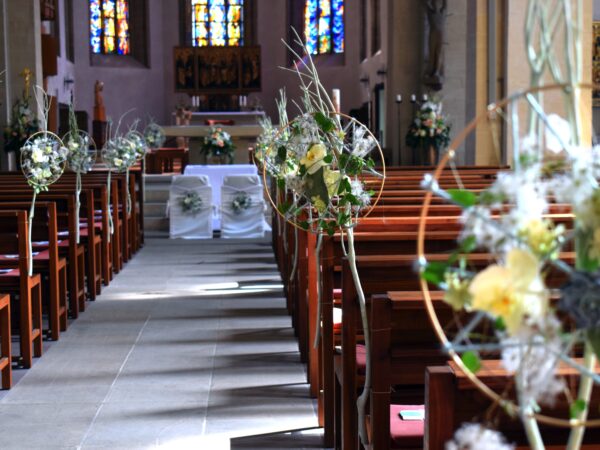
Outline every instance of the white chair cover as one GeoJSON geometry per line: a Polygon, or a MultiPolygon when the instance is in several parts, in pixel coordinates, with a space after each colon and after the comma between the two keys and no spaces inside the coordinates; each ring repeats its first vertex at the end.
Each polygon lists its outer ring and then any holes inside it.
{"type": "Polygon", "coordinates": [[[221,190],[221,237],[226,239],[231,238],[259,238],[264,237],[264,233],[270,229],[268,225],[265,221],[265,203],[262,184],[259,175],[240,175],[236,176],[228,176],[224,178],[221,190]],[[251,203],[248,209],[242,210],[236,212],[232,206],[232,202],[241,194],[245,194],[250,198],[251,203]]]}
{"type": "Polygon", "coordinates": [[[175,176],[172,180],[169,199],[170,238],[197,239],[211,239],[213,236],[212,221],[213,217],[212,194],[212,189],[206,176],[175,176]],[[180,204],[181,197],[190,191],[196,192],[202,200],[202,209],[196,214],[185,213],[180,204]]]}

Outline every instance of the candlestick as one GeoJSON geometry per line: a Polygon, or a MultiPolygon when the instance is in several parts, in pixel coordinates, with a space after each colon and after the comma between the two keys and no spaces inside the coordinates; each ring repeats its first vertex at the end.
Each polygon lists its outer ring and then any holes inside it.
{"type": "Polygon", "coordinates": [[[411,103],[416,103],[417,99],[416,101],[416,96],[417,95],[413,94],[411,96],[410,102],[411,100],[411,103]]]}
{"type": "Polygon", "coordinates": [[[332,101],[335,112],[340,112],[341,110],[341,93],[340,89],[332,89],[332,101]]]}
{"type": "Polygon", "coordinates": [[[428,96],[427,94],[423,94],[423,102],[427,102],[428,100],[428,96]]]}
{"type": "Polygon", "coordinates": [[[402,103],[402,97],[399,93],[396,97],[396,103],[402,103]]]}

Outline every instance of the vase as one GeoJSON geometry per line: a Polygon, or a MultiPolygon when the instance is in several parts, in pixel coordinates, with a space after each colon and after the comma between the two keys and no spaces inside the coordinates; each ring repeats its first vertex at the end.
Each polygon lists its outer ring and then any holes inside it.
{"type": "Polygon", "coordinates": [[[228,158],[228,156],[224,154],[220,155],[213,155],[208,158],[208,164],[213,165],[224,165],[229,163],[228,158]]]}

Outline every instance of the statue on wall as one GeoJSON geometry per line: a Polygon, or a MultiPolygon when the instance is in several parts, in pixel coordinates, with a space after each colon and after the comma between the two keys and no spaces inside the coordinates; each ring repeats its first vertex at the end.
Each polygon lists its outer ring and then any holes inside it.
{"type": "Polygon", "coordinates": [[[442,89],[444,78],[443,70],[444,68],[444,50],[443,50],[446,32],[447,0],[425,0],[425,6],[429,31],[428,44],[428,64],[424,76],[424,84],[433,90],[438,91],[442,89]]]}
{"type": "Polygon", "coordinates": [[[106,122],[106,115],[103,97],[102,94],[104,86],[104,83],[98,80],[97,80],[94,88],[95,94],[94,115],[93,117],[94,121],[102,122],[106,122]]]}

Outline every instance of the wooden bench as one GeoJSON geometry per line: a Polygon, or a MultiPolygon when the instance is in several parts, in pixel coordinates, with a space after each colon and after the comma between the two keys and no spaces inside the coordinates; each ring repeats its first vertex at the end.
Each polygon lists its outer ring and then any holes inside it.
{"type": "Polygon", "coordinates": [[[2,389],[10,389],[12,386],[12,377],[11,338],[10,304],[10,296],[6,294],[2,294],[0,297],[0,376],[2,389]]]}
{"type": "Polygon", "coordinates": [[[28,234],[27,213],[23,211],[0,211],[0,251],[4,254],[18,254],[18,269],[6,267],[4,273],[0,273],[0,292],[10,294],[16,308],[11,308],[13,313],[18,312],[19,318],[20,358],[12,357],[21,362],[24,367],[28,368],[32,366],[33,356],[38,357],[42,355],[42,333],[41,278],[39,274],[28,275],[28,234]],[[18,296],[19,301],[15,302],[18,296]]]}

